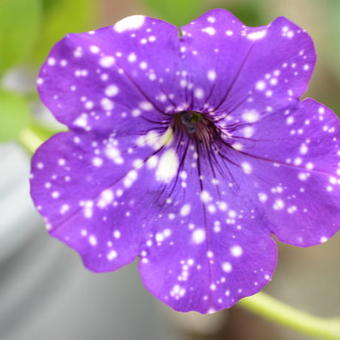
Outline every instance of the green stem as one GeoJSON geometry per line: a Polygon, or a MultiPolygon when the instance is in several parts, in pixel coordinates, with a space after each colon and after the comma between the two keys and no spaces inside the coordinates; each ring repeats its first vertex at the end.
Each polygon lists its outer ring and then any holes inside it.
{"type": "Polygon", "coordinates": [[[340,319],[329,319],[317,317],[304,312],[285,304],[262,292],[261,292],[253,296],[243,299],[237,304],[244,308],[281,325],[288,327],[298,332],[323,339],[340,340],[340,319]]]}
{"type": "Polygon", "coordinates": [[[32,154],[35,152],[35,151],[44,141],[35,131],[29,128],[24,128],[19,135],[18,142],[19,140],[20,144],[24,146],[27,151],[32,154]]]}
{"type": "Polygon", "coordinates": [[[46,140],[53,135],[61,131],[53,130],[39,123],[38,121],[32,120],[30,125],[23,129],[19,135],[18,140],[21,145],[30,153],[33,154],[38,147],[46,140]]]}
{"type": "MultiPolygon", "coordinates": [[[[254,296],[242,299],[238,304],[244,308],[267,319],[292,329],[301,333],[324,339],[335,340],[340,340],[340,319],[327,319],[314,316],[287,305],[264,293],[260,292],[254,296]]],[[[19,141],[30,153],[34,153],[37,148],[51,135],[51,132],[40,128],[38,129],[32,126],[23,130],[19,137],[19,141]]]]}

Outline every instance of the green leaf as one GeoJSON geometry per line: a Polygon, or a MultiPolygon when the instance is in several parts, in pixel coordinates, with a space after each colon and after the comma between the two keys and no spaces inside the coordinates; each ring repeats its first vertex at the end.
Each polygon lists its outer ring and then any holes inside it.
{"type": "Polygon", "coordinates": [[[17,94],[10,92],[0,90],[0,142],[5,142],[9,141],[14,140],[18,137],[20,132],[28,125],[29,121],[30,111],[27,103],[23,97],[17,94]]]}
{"type": "Polygon", "coordinates": [[[41,63],[46,57],[52,46],[59,40],[69,33],[87,31],[93,28],[92,27],[91,23],[96,12],[95,9],[95,1],[91,0],[60,0],[56,1],[48,0],[43,0],[44,17],[44,21],[38,46],[36,52],[35,59],[37,63],[41,63]]]}
{"type": "Polygon", "coordinates": [[[170,22],[178,26],[181,26],[186,24],[196,17],[202,14],[203,8],[202,0],[147,0],[143,0],[146,6],[148,6],[152,11],[162,19],[170,22]]]}
{"type": "Polygon", "coordinates": [[[25,59],[32,51],[36,43],[39,31],[41,14],[41,4],[40,0],[0,0],[0,49],[1,53],[0,60],[0,73],[9,68],[25,60],[25,59]]]}

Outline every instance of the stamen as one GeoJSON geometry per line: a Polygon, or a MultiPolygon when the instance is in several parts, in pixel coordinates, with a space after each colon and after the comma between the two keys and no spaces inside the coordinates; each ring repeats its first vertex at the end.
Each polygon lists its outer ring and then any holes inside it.
{"type": "Polygon", "coordinates": [[[189,133],[192,134],[196,132],[197,128],[197,124],[200,119],[201,121],[201,114],[197,113],[193,111],[187,111],[180,113],[181,122],[185,125],[189,133]]]}
{"type": "Polygon", "coordinates": [[[194,111],[183,111],[175,115],[172,122],[172,126],[174,130],[180,131],[186,134],[190,137],[196,140],[197,142],[202,143],[208,146],[214,144],[214,141],[221,136],[221,132],[219,128],[211,121],[207,115],[194,111]]]}
{"type": "MultiPolygon", "coordinates": [[[[211,173],[215,176],[217,171],[224,176],[226,173],[230,175],[230,181],[234,182],[229,169],[231,163],[237,166],[234,162],[230,160],[229,152],[233,149],[232,146],[233,141],[228,129],[222,126],[207,113],[202,113],[195,111],[182,111],[173,115],[172,119],[169,126],[173,134],[176,151],[180,156],[180,161],[178,174],[186,162],[187,151],[190,145],[193,147],[197,156],[197,161],[203,162],[211,168],[211,173]]],[[[177,183],[177,178],[170,191],[173,191],[177,183]]]]}

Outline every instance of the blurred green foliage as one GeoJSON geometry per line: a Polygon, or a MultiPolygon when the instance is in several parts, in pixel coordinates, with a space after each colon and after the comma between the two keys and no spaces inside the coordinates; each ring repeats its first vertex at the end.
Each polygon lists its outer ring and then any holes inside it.
{"type": "Polygon", "coordinates": [[[10,67],[11,67],[25,60],[30,54],[35,45],[38,38],[42,13],[41,0],[0,0],[0,49],[1,53],[0,60],[0,74],[10,67]]]}
{"type": "Polygon", "coordinates": [[[170,22],[178,26],[184,25],[188,23],[193,19],[199,16],[209,9],[218,8],[223,8],[232,12],[246,24],[250,26],[256,26],[263,25],[263,18],[262,11],[263,0],[250,0],[226,1],[221,1],[210,5],[208,1],[202,0],[142,0],[143,3],[162,19],[170,22]]]}
{"type": "MultiPolygon", "coordinates": [[[[91,29],[91,22],[95,14],[96,2],[92,0],[0,0],[0,77],[9,69],[18,65],[24,63],[35,69],[46,57],[53,44],[60,39],[67,33],[85,31],[91,29]]],[[[0,89],[0,142],[15,140],[19,134],[29,123],[30,111],[26,99],[17,94],[0,89]]],[[[43,130],[35,123],[35,129],[46,137],[53,132],[43,130]]]]}
{"type": "Polygon", "coordinates": [[[148,7],[161,19],[165,20],[174,24],[180,26],[184,25],[188,23],[197,16],[203,13],[203,0],[142,0],[145,4],[148,7]]]}
{"type": "Polygon", "coordinates": [[[215,7],[222,8],[226,9],[230,11],[244,23],[248,26],[259,26],[264,25],[263,10],[262,6],[264,1],[260,0],[244,0],[242,1],[241,0],[237,1],[231,2],[226,5],[226,1],[221,2],[216,4],[215,7]]]}
{"type": "Polygon", "coordinates": [[[27,103],[25,99],[21,96],[15,93],[2,90],[0,90],[0,112],[1,116],[0,133],[0,142],[4,142],[13,140],[17,139],[19,134],[27,125],[29,121],[30,111],[27,103]]]}
{"type": "Polygon", "coordinates": [[[91,22],[95,14],[96,2],[92,0],[0,0],[0,49],[1,53],[0,62],[0,74],[3,74],[6,70],[23,62],[37,64],[42,62],[55,42],[59,40],[68,33],[85,31],[91,29],[91,22]]]}
{"type": "Polygon", "coordinates": [[[91,0],[42,0],[43,10],[43,17],[41,33],[35,55],[35,61],[41,63],[46,57],[51,47],[67,33],[86,31],[91,29],[91,24],[94,14],[95,14],[96,2],[91,0]]]}
{"type": "Polygon", "coordinates": [[[340,78],[340,1],[338,0],[331,0],[331,4],[329,14],[329,18],[330,34],[333,41],[333,42],[330,47],[329,54],[330,58],[333,60],[335,71],[336,72],[338,77],[340,78]]]}

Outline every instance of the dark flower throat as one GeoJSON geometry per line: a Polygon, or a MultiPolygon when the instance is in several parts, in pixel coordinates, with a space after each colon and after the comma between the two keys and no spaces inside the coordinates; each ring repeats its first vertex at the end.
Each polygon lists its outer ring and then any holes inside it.
{"type": "Polygon", "coordinates": [[[190,137],[196,140],[196,141],[204,143],[208,145],[216,140],[217,137],[219,137],[220,133],[219,129],[215,125],[206,115],[195,111],[182,111],[175,115],[172,125],[175,132],[179,132],[187,134],[190,137]]]}

